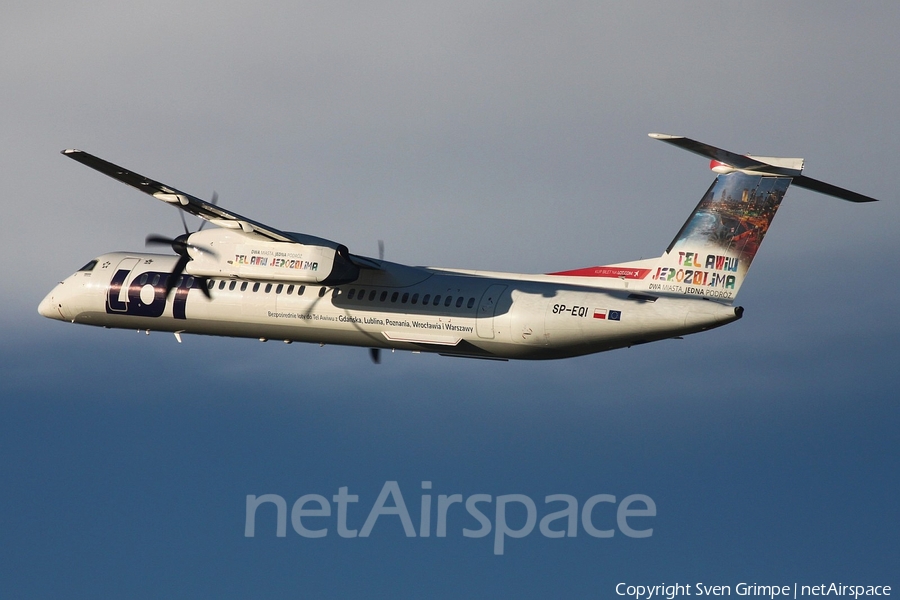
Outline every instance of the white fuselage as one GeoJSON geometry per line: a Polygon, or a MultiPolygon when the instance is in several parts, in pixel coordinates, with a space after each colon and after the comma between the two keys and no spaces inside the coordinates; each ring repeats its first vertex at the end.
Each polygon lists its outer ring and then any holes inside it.
{"type": "Polygon", "coordinates": [[[363,270],[357,281],[337,286],[305,285],[288,282],[230,278],[211,278],[210,300],[198,289],[199,281],[186,275],[166,297],[164,285],[178,257],[143,253],[111,253],[98,257],[91,269],[77,272],[55,287],[42,302],[38,311],[46,317],[96,326],[172,332],[434,352],[449,355],[501,359],[547,359],[589,354],[710,329],[739,319],[743,309],[701,298],[647,294],[618,279],[600,282],[582,277],[463,271],[407,266],[381,261],[381,270],[363,270]]]}

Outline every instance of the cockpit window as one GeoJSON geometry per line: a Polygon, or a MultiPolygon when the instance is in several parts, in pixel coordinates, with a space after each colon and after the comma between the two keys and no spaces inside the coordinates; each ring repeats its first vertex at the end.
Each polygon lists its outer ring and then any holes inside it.
{"type": "Polygon", "coordinates": [[[78,270],[81,272],[92,271],[98,262],[98,260],[94,259],[85,265],[80,269],[78,270]]]}

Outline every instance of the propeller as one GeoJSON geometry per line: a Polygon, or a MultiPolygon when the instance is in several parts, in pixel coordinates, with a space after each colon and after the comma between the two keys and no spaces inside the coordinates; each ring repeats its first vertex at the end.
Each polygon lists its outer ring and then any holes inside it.
{"type": "MultiPolygon", "coordinates": [[[[218,199],[218,195],[216,191],[213,191],[212,196],[210,202],[213,206],[217,205],[218,199]]],[[[205,226],[208,222],[208,221],[204,219],[201,223],[197,231],[202,231],[205,226]]],[[[183,211],[181,214],[183,223],[184,223],[183,211]]],[[[187,228],[186,226],[185,224],[185,228],[187,228]]]]}
{"type": "MultiPolygon", "coordinates": [[[[380,364],[380,356],[381,350],[378,348],[370,348],[369,351],[371,360],[375,364],[380,364]]],[[[383,240],[378,240],[378,257],[381,262],[384,259],[385,247],[383,240]]]]}
{"type": "MultiPolygon", "coordinates": [[[[180,256],[166,282],[165,293],[166,297],[174,287],[178,277],[182,275],[186,266],[192,259],[187,250],[192,249],[205,252],[210,252],[209,250],[203,249],[191,244],[187,241],[190,234],[186,233],[175,238],[171,238],[155,234],[148,235],[145,241],[146,246],[158,245],[169,246],[180,256]]],[[[205,296],[210,300],[211,296],[208,287],[208,278],[204,276],[197,276],[196,278],[200,283],[200,289],[205,296]]]]}
{"type": "MultiPolygon", "coordinates": [[[[191,234],[186,222],[183,211],[179,210],[179,213],[185,233],[174,238],[155,234],[148,235],[145,240],[145,246],[169,246],[180,257],[166,281],[165,292],[166,298],[175,285],[175,283],[183,273],[187,265],[192,259],[188,251],[190,249],[215,255],[212,251],[189,243],[188,239],[191,234]]],[[[195,276],[200,284],[200,289],[207,299],[211,299],[209,288],[209,279],[204,276],[195,276]]],[[[217,193],[213,192],[211,202],[214,206],[218,200],[217,193]]],[[[197,231],[201,231],[206,223],[205,219],[197,231]]]]}

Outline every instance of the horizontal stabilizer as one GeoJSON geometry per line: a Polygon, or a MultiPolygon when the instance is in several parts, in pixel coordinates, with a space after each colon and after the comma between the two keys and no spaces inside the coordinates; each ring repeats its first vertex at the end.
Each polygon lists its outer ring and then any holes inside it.
{"type": "Polygon", "coordinates": [[[793,178],[793,183],[799,187],[853,202],[873,202],[877,199],[814,179],[800,174],[803,168],[803,160],[737,154],[686,137],[655,133],[650,133],[651,138],[663,141],[742,171],[756,173],[763,175],[788,176],[793,178]]]}
{"type": "Polygon", "coordinates": [[[649,137],[672,144],[686,150],[742,170],[772,175],[794,176],[799,175],[803,167],[803,159],[790,159],[742,155],[718,148],[686,137],[655,133],[650,133],[649,137]]]}
{"type": "Polygon", "coordinates": [[[877,199],[849,190],[820,181],[803,175],[800,175],[793,178],[793,184],[799,187],[853,202],[875,202],[877,199]]]}

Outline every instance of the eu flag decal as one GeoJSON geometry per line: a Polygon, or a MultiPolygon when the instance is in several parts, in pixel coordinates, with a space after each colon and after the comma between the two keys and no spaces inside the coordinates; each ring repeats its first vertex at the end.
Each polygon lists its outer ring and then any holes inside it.
{"type": "Polygon", "coordinates": [[[608,320],[613,321],[620,321],[621,319],[621,311],[615,310],[609,310],[608,313],[608,320]]]}

